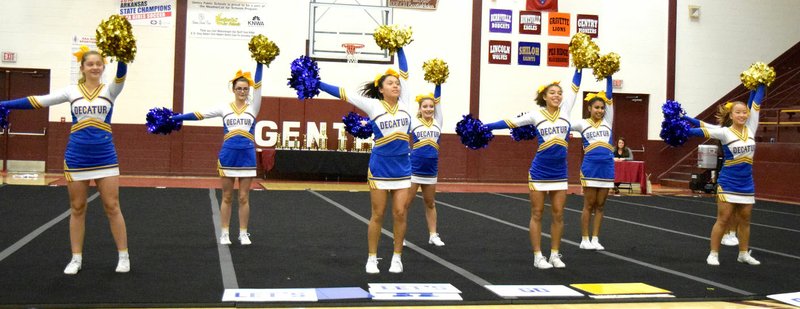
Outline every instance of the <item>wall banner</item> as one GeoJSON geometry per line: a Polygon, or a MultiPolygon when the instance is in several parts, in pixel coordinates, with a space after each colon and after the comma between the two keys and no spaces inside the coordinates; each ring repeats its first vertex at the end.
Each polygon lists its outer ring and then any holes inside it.
{"type": "Polygon", "coordinates": [[[489,63],[494,64],[511,64],[511,41],[506,41],[490,40],[488,45],[489,47],[489,54],[488,52],[489,59],[489,63]]]}
{"type": "Polygon", "coordinates": [[[489,30],[490,32],[505,33],[512,33],[512,14],[513,14],[511,10],[495,9],[490,9],[489,18],[490,25],[489,30]]]}
{"type": "Polygon", "coordinates": [[[594,15],[578,14],[576,19],[577,27],[577,33],[584,33],[588,35],[592,38],[597,38],[598,36],[599,23],[599,19],[598,15],[594,15]]]}
{"type": "Polygon", "coordinates": [[[437,8],[438,0],[388,0],[388,7],[400,8],[421,9],[427,9],[434,10],[437,8]]]}
{"type": "Polygon", "coordinates": [[[538,35],[541,34],[542,18],[542,13],[538,11],[520,11],[519,26],[519,34],[534,34],[538,35]]]}
{"type": "Polygon", "coordinates": [[[526,65],[539,66],[540,64],[541,52],[540,43],[536,42],[518,42],[518,65],[526,65]]]}
{"type": "Polygon", "coordinates": [[[551,36],[570,36],[570,13],[564,13],[550,12],[548,18],[549,23],[548,26],[548,34],[551,36]]]}
{"type": "Polygon", "coordinates": [[[133,25],[168,27],[174,24],[175,9],[176,7],[174,0],[119,0],[119,14],[125,17],[133,25]]]}
{"type": "Polygon", "coordinates": [[[218,0],[209,1],[205,0],[189,0],[187,11],[187,32],[190,37],[216,39],[228,39],[249,41],[252,36],[263,33],[265,26],[264,19],[266,15],[266,1],[218,0]]]}
{"type": "Polygon", "coordinates": [[[547,60],[548,66],[563,67],[569,67],[569,44],[553,43],[548,43],[548,55],[547,53],[548,61],[547,60]]]}
{"type": "Polygon", "coordinates": [[[526,0],[526,9],[529,10],[547,11],[558,12],[558,0],[526,0]]]}

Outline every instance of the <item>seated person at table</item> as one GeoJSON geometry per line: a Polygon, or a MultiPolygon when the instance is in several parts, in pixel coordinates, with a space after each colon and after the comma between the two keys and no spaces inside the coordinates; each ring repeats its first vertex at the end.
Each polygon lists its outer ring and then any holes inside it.
{"type": "MultiPolygon", "coordinates": [[[[633,155],[631,150],[626,146],[624,138],[620,137],[617,140],[615,149],[614,150],[614,161],[629,161],[633,160],[633,155]]],[[[619,182],[614,182],[614,193],[617,194],[619,193],[619,182]]]]}

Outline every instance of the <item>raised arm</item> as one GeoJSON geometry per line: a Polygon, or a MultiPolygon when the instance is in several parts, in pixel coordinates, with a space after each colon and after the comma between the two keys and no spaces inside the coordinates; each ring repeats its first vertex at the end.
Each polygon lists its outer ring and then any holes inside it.
{"type": "Polygon", "coordinates": [[[570,86],[565,89],[562,86],[562,100],[560,110],[561,108],[561,115],[568,118],[574,106],[581,82],[582,77],[582,73],[581,69],[576,69],[572,77],[570,86]]]}
{"type": "Polygon", "coordinates": [[[109,92],[112,97],[112,100],[116,98],[121,92],[123,88],[127,73],[127,64],[118,60],[117,65],[117,70],[115,76],[114,82],[109,85],[109,92]]]}
{"type": "Polygon", "coordinates": [[[764,99],[766,94],[766,85],[760,83],[748,104],[750,107],[750,114],[748,119],[746,125],[753,132],[757,132],[757,128],[759,123],[760,106],[764,99]]]}
{"type": "Polygon", "coordinates": [[[409,85],[408,80],[409,77],[407,60],[403,48],[399,48],[397,51],[397,56],[400,73],[399,71],[400,79],[399,77],[401,87],[400,96],[398,99],[398,104],[403,104],[399,107],[407,111],[409,109],[412,98],[412,92],[409,85]]]}
{"type": "Polygon", "coordinates": [[[254,117],[257,117],[259,113],[262,101],[262,95],[261,97],[262,89],[262,84],[263,64],[257,62],[257,66],[255,71],[254,89],[251,105],[253,109],[254,113],[254,117]]]}
{"type": "Polygon", "coordinates": [[[613,79],[612,75],[606,76],[606,96],[608,100],[606,103],[606,109],[604,117],[604,120],[613,127],[614,111],[614,106],[612,97],[613,95],[613,79]]]}
{"type": "Polygon", "coordinates": [[[434,97],[434,102],[435,106],[434,111],[434,118],[437,124],[441,126],[443,125],[443,114],[440,102],[441,92],[441,86],[442,85],[438,84],[435,86],[434,97]]]}

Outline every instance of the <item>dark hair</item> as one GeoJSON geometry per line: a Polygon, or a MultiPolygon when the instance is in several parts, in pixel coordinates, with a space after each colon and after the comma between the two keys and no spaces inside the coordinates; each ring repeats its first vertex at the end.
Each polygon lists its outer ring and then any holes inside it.
{"type": "Polygon", "coordinates": [[[386,79],[390,76],[394,76],[395,75],[385,74],[378,79],[377,86],[375,86],[375,80],[364,83],[361,88],[360,92],[362,96],[376,99],[383,100],[383,95],[379,90],[382,85],[386,79]]]}
{"type": "Polygon", "coordinates": [[[718,110],[715,116],[719,125],[725,127],[729,127],[733,124],[733,120],[730,117],[732,110],[735,105],[741,104],[747,107],[746,103],[739,101],[733,101],[731,105],[730,109],[726,108],[726,104],[719,105],[718,110]]]}
{"type": "Polygon", "coordinates": [[[555,83],[550,83],[552,84],[547,85],[542,91],[537,94],[536,100],[536,104],[542,107],[546,107],[548,105],[547,104],[544,98],[545,95],[551,87],[555,86],[558,87],[563,90],[560,85],[555,83]]]}
{"type": "MultiPolygon", "coordinates": [[[[80,64],[81,68],[84,64],[86,60],[89,55],[98,55],[101,59],[102,61],[103,57],[102,54],[95,50],[91,50],[86,52],[82,55],[80,62],[80,64]]],[[[81,71],[81,76],[78,81],[78,83],[84,83],[86,80],[85,75],[81,71]]],[[[105,62],[103,60],[103,62],[105,66],[105,62]]]]}
{"type": "Polygon", "coordinates": [[[235,85],[239,82],[244,82],[248,84],[249,87],[250,83],[249,80],[244,77],[240,77],[235,79],[231,82],[232,91],[233,90],[235,89],[235,85]]]}
{"type": "Polygon", "coordinates": [[[622,140],[625,145],[623,147],[623,156],[628,157],[630,156],[630,152],[629,148],[628,148],[625,140],[624,137],[618,137],[614,146],[614,153],[618,152],[619,149],[618,142],[622,140]]]}

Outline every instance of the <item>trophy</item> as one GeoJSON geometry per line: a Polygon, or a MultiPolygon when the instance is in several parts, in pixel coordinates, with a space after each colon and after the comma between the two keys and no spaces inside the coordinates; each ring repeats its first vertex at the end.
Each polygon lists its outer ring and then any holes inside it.
{"type": "Polygon", "coordinates": [[[279,132],[277,135],[275,148],[278,149],[283,149],[283,143],[281,138],[281,134],[279,132]]]}

